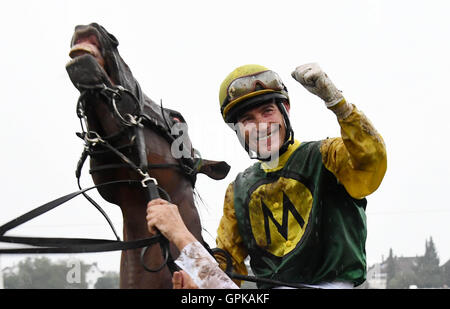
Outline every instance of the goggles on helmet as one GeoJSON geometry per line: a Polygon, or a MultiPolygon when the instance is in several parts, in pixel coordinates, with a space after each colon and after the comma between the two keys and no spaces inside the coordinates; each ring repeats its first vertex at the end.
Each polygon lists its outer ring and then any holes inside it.
{"type": "Polygon", "coordinates": [[[272,71],[268,70],[252,75],[243,76],[238,78],[231,82],[227,89],[228,101],[233,101],[245,95],[255,91],[258,85],[263,89],[271,89],[277,91],[284,89],[284,85],[281,79],[278,74],[272,71]]]}

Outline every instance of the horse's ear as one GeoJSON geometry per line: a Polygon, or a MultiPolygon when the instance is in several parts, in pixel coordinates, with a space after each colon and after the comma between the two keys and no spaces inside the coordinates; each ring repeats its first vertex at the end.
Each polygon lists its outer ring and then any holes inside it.
{"type": "Polygon", "coordinates": [[[228,175],[230,168],[230,166],[224,161],[216,161],[202,159],[201,165],[198,170],[198,173],[201,173],[206,175],[213,179],[218,180],[220,180],[224,178],[228,175]]]}

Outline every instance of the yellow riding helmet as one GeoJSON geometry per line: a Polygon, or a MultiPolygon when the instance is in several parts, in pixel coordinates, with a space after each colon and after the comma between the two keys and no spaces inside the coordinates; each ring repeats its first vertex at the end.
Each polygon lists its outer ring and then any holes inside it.
{"type": "Polygon", "coordinates": [[[219,98],[222,117],[227,122],[234,122],[236,114],[243,109],[257,104],[272,98],[281,98],[289,101],[288,93],[286,88],[278,74],[261,65],[251,64],[238,67],[234,70],[225,78],[220,87],[219,98]]]}

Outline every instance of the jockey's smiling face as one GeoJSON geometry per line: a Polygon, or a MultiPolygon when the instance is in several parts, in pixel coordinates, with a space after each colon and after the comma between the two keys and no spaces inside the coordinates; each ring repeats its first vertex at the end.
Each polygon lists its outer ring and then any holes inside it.
{"type": "MultiPolygon", "coordinates": [[[[245,137],[245,141],[251,151],[257,152],[262,156],[268,157],[271,154],[278,151],[285,139],[286,133],[286,129],[284,119],[281,112],[273,100],[268,101],[268,102],[246,111],[237,118],[240,137],[245,137]]],[[[289,112],[289,104],[283,103],[285,106],[287,111],[289,112]]]]}

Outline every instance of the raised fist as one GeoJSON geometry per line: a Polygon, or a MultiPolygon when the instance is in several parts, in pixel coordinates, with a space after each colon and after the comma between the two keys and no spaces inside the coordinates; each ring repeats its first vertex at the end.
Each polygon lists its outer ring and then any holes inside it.
{"type": "Polygon", "coordinates": [[[317,63],[308,63],[310,64],[305,64],[298,67],[291,73],[292,77],[305,87],[308,91],[320,97],[325,103],[328,108],[332,107],[342,101],[344,98],[340,90],[338,90],[332,82],[327,75],[320,67],[317,63]]]}

